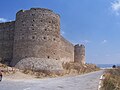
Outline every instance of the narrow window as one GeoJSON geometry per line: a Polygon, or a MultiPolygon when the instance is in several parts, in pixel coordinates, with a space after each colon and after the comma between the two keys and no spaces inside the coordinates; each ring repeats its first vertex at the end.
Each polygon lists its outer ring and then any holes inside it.
{"type": "Polygon", "coordinates": [[[32,36],[32,39],[35,39],[35,36],[32,36]]]}
{"type": "Polygon", "coordinates": [[[33,17],[35,14],[32,14],[33,17]]]}
{"type": "Polygon", "coordinates": [[[54,41],[57,39],[53,38],[54,41]]]}
{"type": "Polygon", "coordinates": [[[50,57],[51,56],[47,56],[48,60],[50,57]]]}
{"type": "Polygon", "coordinates": [[[46,31],[47,31],[46,27],[45,30],[46,31]]]}
{"type": "Polygon", "coordinates": [[[46,39],[46,37],[42,37],[45,39],[46,39]]]}

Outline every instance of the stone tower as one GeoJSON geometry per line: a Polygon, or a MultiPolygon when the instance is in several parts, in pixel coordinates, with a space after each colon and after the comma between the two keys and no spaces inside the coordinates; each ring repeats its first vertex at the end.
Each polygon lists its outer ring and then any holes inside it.
{"type": "Polygon", "coordinates": [[[60,18],[58,14],[56,14],[52,11],[48,9],[38,8],[32,8],[29,10],[20,10],[16,15],[15,27],[14,38],[13,55],[13,59],[11,63],[12,67],[13,66],[21,60],[21,59],[30,57],[43,58],[41,59],[45,58],[49,60],[50,59],[60,60],[59,52],[60,34],[60,18]]]}
{"type": "Polygon", "coordinates": [[[74,46],[74,61],[80,63],[85,64],[85,46],[84,45],[80,45],[78,44],[74,46]]]}

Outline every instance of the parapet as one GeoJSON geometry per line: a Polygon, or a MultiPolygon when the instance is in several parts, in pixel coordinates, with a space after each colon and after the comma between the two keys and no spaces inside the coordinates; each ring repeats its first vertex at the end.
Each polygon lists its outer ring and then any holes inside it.
{"type": "Polygon", "coordinates": [[[47,11],[52,12],[54,11],[49,9],[43,8],[32,8],[29,10],[36,10],[47,11]]]}
{"type": "Polygon", "coordinates": [[[11,27],[9,26],[15,24],[15,21],[11,21],[9,22],[4,22],[0,23],[0,31],[1,29],[2,28],[11,27]]]}
{"type": "Polygon", "coordinates": [[[84,48],[86,47],[82,44],[77,44],[76,43],[75,48],[84,48]]]}
{"type": "Polygon", "coordinates": [[[14,24],[15,22],[16,21],[11,21],[9,22],[1,22],[0,25],[1,26],[14,24]]]}
{"type": "Polygon", "coordinates": [[[49,9],[43,8],[32,8],[28,10],[19,10],[16,15],[19,15],[20,13],[20,15],[24,13],[26,13],[30,11],[34,11],[32,12],[37,11],[39,13],[40,12],[49,13],[57,15],[59,18],[60,16],[60,15],[53,12],[54,11],[49,9]]]}
{"type": "Polygon", "coordinates": [[[25,12],[30,10],[33,11],[31,10],[38,11],[40,10],[41,11],[54,12],[52,10],[44,8],[32,8],[28,10],[23,10],[23,9],[18,11],[17,13],[25,12]]]}

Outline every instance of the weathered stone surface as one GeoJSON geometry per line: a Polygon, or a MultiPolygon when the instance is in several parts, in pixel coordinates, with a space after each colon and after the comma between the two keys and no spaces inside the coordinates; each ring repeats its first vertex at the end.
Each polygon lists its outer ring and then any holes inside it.
{"type": "Polygon", "coordinates": [[[48,59],[53,59],[60,60],[60,53],[59,49],[60,37],[60,19],[58,14],[56,14],[52,11],[47,9],[39,8],[31,8],[33,9],[23,11],[19,11],[16,15],[15,30],[14,35],[14,44],[13,55],[12,66],[14,66],[20,60],[24,58],[31,57],[44,58],[50,60],[48,59]]]}
{"type": "Polygon", "coordinates": [[[52,71],[50,72],[55,71],[62,71],[63,70],[62,63],[63,62],[52,59],[47,60],[49,59],[39,58],[29,57],[31,58],[26,58],[19,61],[15,66],[16,67],[20,69],[29,69],[37,71],[45,71],[43,70],[48,71],[52,71]]]}
{"type": "Polygon", "coordinates": [[[85,47],[86,46],[77,44],[76,46],[75,44],[74,55],[75,53],[74,57],[74,61],[82,64],[85,64],[85,47]]]}
{"type": "Polygon", "coordinates": [[[14,21],[12,22],[0,23],[0,56],[1,62],[5,62],[4,63],[9,65],[13,57],[13,46],[14,36],[15,22],[14,21]]]}
{"type": "Polygon", "coordinates": [[[68,62],[74,62],[74,45],[68,41],[63,37],[61,36],[60,49],[60,60],[65,63],[68,62]]]}

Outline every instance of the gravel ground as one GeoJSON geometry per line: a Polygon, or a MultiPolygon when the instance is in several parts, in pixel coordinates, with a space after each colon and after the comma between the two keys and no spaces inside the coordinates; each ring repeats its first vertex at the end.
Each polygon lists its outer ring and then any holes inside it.
{"type": "Polygon", "coordinates": [[[97,90],[99,82],[99,79],[102,74],[103,74],[103,70],[95,72],[94,72],[87,74],[76,76],[62,77],[56,78],[40,79],[22,80],[8,80],[4,78],[3,79],[2,83],[1,81],[0,84],[0,90],[97,90]]]}

